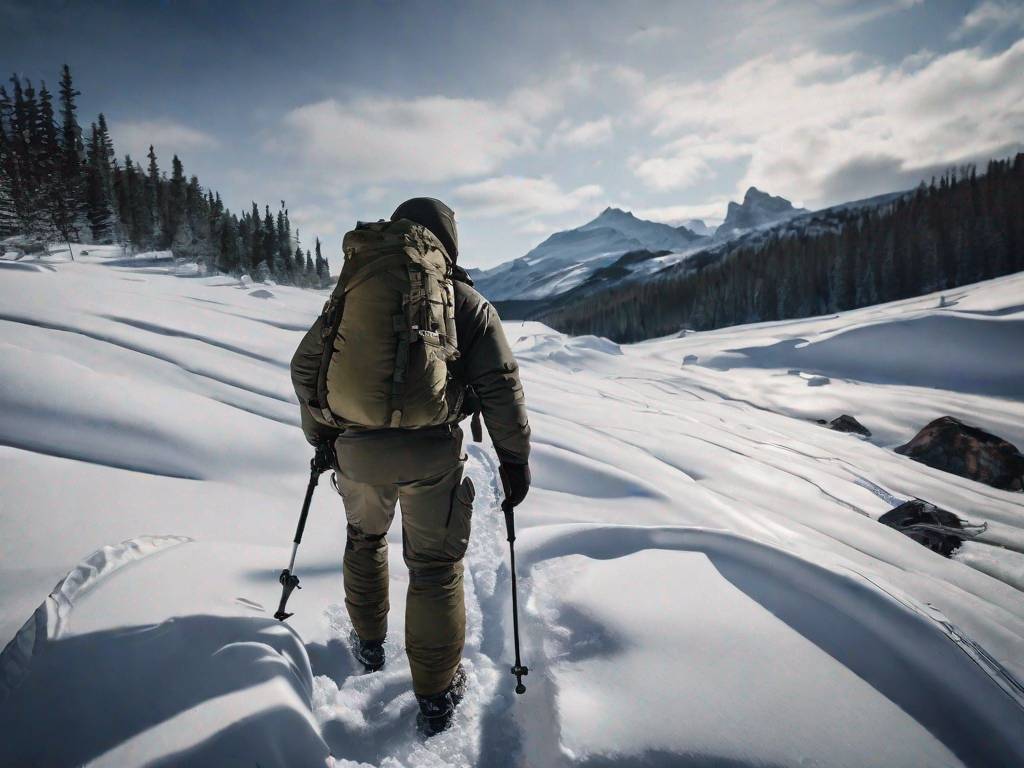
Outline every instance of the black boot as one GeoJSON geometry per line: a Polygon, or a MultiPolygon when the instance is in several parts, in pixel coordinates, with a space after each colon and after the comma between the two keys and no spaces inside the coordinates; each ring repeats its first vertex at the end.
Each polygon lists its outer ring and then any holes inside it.
{"type": "Polygon", "coordinates": [[[417,720],[417,725],[420,731],[427,737],[435,735],[449,728],[456,708],[463,699],[466,689],[466,676],[461,663],[457,669],[449,686],[445,691],[429,696],[416,696],[420,711],[417,720]]]}
{"type": "Polygon", "coordinates": [[[368,641],[362,641],[353,628],[350,633],[350,644],[353,654],[358,661],[363,664],[367,672],[374,672],[380,670],[385,664],[385,654],[383,646],[384,640],[368,641]]]}

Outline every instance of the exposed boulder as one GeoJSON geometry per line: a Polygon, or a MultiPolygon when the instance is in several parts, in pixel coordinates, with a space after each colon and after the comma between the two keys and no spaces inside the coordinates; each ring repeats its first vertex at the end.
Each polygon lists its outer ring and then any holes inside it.
{"type": "Polygon", "coordinates": [[[898,530],[915,541],[948,558],[961,545],[964,539],[976,535],[979,531],[967,532],[961,519],[954,514],[935,505],[920,499],[912,499],[898,506],[879,517],[878,522],[898,530]]]}
{"type": "Polygon", "coordinates": [[[855,418],[847,414],[843,414],[829,422],[829,427],[833,430],[842,432],[858,434],[867,437],[871,437],[871,432],[865,427],[855,418]]]}
{"type": "Polygon", "coordinates": [[[955,418],[947,416],[935,420],[927,425],[909,442],[897,448],[896,452],[907,456],[928,466],[987,484],[1000,489],[1019,491],[1024,487],[1024,456],[1014,445],[1003,439],[977,427],[967,425],[955,418]]]}

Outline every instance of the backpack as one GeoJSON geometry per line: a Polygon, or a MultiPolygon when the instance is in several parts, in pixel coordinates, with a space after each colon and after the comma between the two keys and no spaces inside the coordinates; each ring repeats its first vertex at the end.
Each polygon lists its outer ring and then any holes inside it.
{"type": "Polygon", "coordinates": [[[343,237],[344,264],[337,284],[320,316],[301,343],[292,362],[292,380],[297,394],[318,424],[338,429],[354,426],[371,429],[431,427],[456,419],[462,406],[463,388],[450,377],[447,365],[458,357],[454,312],[455,302],[451,260],[438,239],[427,229],[406,219],[359,224],[343,237]]]}

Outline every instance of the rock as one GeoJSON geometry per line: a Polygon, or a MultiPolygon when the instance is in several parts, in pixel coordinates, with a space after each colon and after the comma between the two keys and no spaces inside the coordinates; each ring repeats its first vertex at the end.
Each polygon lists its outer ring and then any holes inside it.
{"type": "Polygon", "coordinates": [[[697,364],[699,359],[697,355],[689,354],[684,357],[683,361],[683,365],[690,365],[697,364]]]}
{"type": "Polygon", "coordinates": [[[824,386],[828,385],[832,382],[828,377],[819,375],[813,375],[806,378],[807,386],[812,387],[824,386]]]}
{"type": "Polygon", "coordinates": [[[920,499],[912,499],[879,516],[878,522],[898,530],[915,541],[948,558],[964,542],[963,523],[955,514],[920,499]]]}
{"type": "Polygon", "coordinates": [[[866,437],[870,437],[872,433],[856,419],[849,415],[843,414],[829,422],[829,427],[833,430],[842,432],[859,434],[866,437]]]}
{"type": "Polygon", "coordinates": [[[967,425],[955,418],[947,416],[935,420],[926,426],[909,442],[895,449],[899,453],[932,467],[993,486],[1000,489],[1019,491],[1024,487],[1024,455],[1011,443],[979,428],[967,425]]]}

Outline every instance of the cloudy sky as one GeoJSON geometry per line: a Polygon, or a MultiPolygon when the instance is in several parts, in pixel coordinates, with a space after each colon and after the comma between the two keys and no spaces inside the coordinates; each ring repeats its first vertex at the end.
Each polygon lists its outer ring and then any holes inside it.
{"type": "Polygon", "coordinates": [[[83,123],[104,110],[119,149],[141,159],[151,142],[167,168],[174,152],[234,209],[285,199],[307,243],[320,234],[335,265],[341,236],[358,219],[380,219],[409,195],[440,196],[457,210],[465,265],[490,266],[521,255],[552,231],[581,224],[610,204],[670,223],[696,217],[715,222],[750,184],[813,208],[909,186],[951,164],[1009,154],[1024,143],[1024,1],[820,0],[816,2],[474,2],[283,3],[243,2],[0,2],[0,70],[55,84],[61,63],[70,63],[80,89],[83,123]]]}

